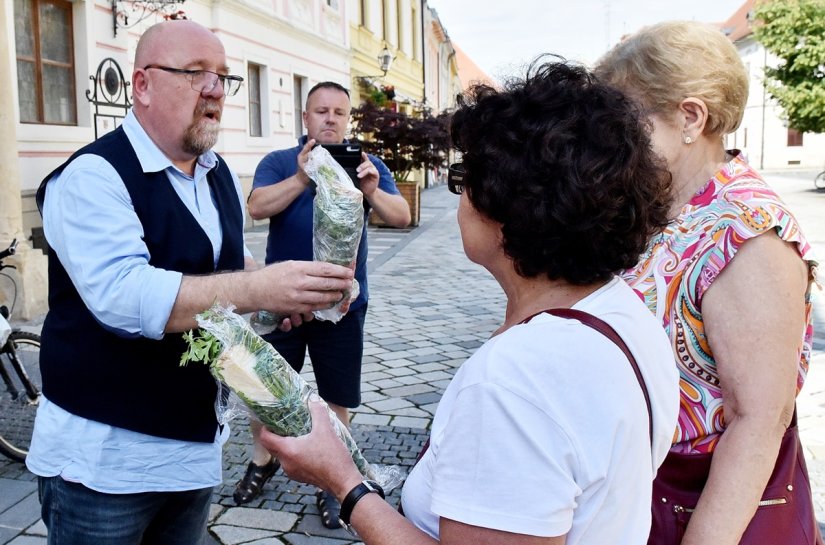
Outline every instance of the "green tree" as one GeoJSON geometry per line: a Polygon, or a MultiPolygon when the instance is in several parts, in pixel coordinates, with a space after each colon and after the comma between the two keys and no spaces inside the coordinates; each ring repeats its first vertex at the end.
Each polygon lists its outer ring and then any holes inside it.
{"type": "Polygon", "coordinates": [[[765,71],[765,86],[770,95],[780,104],[791,127],[803,132],[825,132],[825,0],[764,0],[757,3],[754,12],[754,36],[768,51],[781,60],[777,67],[767,67],[765,71]]]}
{"type": "Polygon", "coordinates": [[[352,110],[353,137],[362,144],[366,150],[378,156],[385,162],[399,182],[406,182],[411,172],[420,168],[429,169],[445,165],[450,148],[449,128],[449,115],[444,113],[435,116],[428,110],[419,110],[411,114],[380,106],[373,101],[368,100],[352,110]]]}

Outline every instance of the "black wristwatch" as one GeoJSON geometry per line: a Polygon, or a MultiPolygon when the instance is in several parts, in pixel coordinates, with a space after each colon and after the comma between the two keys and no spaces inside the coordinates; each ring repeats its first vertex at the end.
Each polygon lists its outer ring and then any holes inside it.
{"type": "Polygon", "coordinates": [[[385,494],[383,489],[377,482],[369,480],[364,480],[352,489],[345,497],[341,503],[341,507],[339,516],[339,520],[342,526],[350,532],[354,534],[353,530],[350,523],[352,512],[357,502],[361,500],[364,496],[370,493],[375,493],[380,494],[381,498],[385,498],[385,494]]]}

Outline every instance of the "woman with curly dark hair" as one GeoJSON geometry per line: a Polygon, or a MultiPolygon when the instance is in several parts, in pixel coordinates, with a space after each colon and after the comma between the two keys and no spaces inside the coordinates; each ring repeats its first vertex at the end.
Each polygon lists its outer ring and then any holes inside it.
{"type": "Polygon", "coordinates": [[[312,404],[313,432],[302,438],[282,438],[264,432],[262,442],[277,455],[289,475],[332,491],[342,502],[342,516],[368,545],[436,543],[564,544],[645,544],[649,530],[651,482],[669,447],[676,419],[678,392],[676,373],[667,341],[656,319],[616,273],[636,264],[650,236],[665,226],[670,203],[667,174],[651,154],[647,133],[629,102],[619,93],[595,81],[584,68],[559,62],[533,65],[525,79],[511,82],[502,90],[477,85],[452,119],[452,136],[463,157],[463,166],[453,165],[449,189],[462,196],[457,216],[466,255],[494,275],[508,298],[503,324],[461,368],[445,391],[432,424],[429,447],[410,474],[402,491],[403,518],[371,491],[332,431],[321,404],[312,404]],[[592,327],[594,315],[613,327],[640,369],[641,381],[620,344],[592,327]]]}

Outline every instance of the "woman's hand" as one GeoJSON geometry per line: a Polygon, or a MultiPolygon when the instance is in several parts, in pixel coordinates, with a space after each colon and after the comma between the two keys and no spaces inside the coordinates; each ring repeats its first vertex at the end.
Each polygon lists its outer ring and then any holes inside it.
{"type": "Polygon", "coordinates": [[[260,443],[279,460],[285,473],[292,479],[315,485],[334,494],[339,500],[364,478],[357,469],[348,450],[336,433],[330,418],[336,418],[330,412],[325,402],[313,394],[310,398],[309,407],[312,419],[312,428],[309,434],[296,438],[279,436],[266,429],[261,430],[260,443]]]}

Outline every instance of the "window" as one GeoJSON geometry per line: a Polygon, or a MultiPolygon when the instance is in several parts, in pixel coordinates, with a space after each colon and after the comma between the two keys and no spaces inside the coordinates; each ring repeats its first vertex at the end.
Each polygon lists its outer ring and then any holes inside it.
{"type": "Polygon", "coordinates": [[[337,11],[339,5],[338,0],[326,0],[326,5],[333,9],[337,11]]]}
{"type": "Polygon", "coordinates": [[[261,79],[262,67],[263,66],[249,62],[248,65],[248,88],[249,110],[249,135],[255,137],[259,137],[263,136],[262,127],[261,79]]]}
{"type": "Polygon", "coordinates": [[[293,98],[294,134],[296,138],[300,137],[304,132],[302,114],[303,110],[302,106],[302,102],[304,94],[304,89],[306,85],[306,78],[299,76],[294,76],[293,81],[293,98]]]}
{"type": "Polygon", "coordinates": [[[787,147],[794,147],[803,146],[803,133],[795,129],[789,127],[787,130],[787,147]]]}
{"type": "Polygon", "coordinates": [[[74,71],[72,25],[72,4],[66,0],[14,0],[14,15],[18,95],[21,123],[31,123],[77,125],[74,71]]]}
{"type": "Polygon", "coordinates": [[[367,0],[360,0],[360,25],[365,28],[367,27],[367,0]]]}

